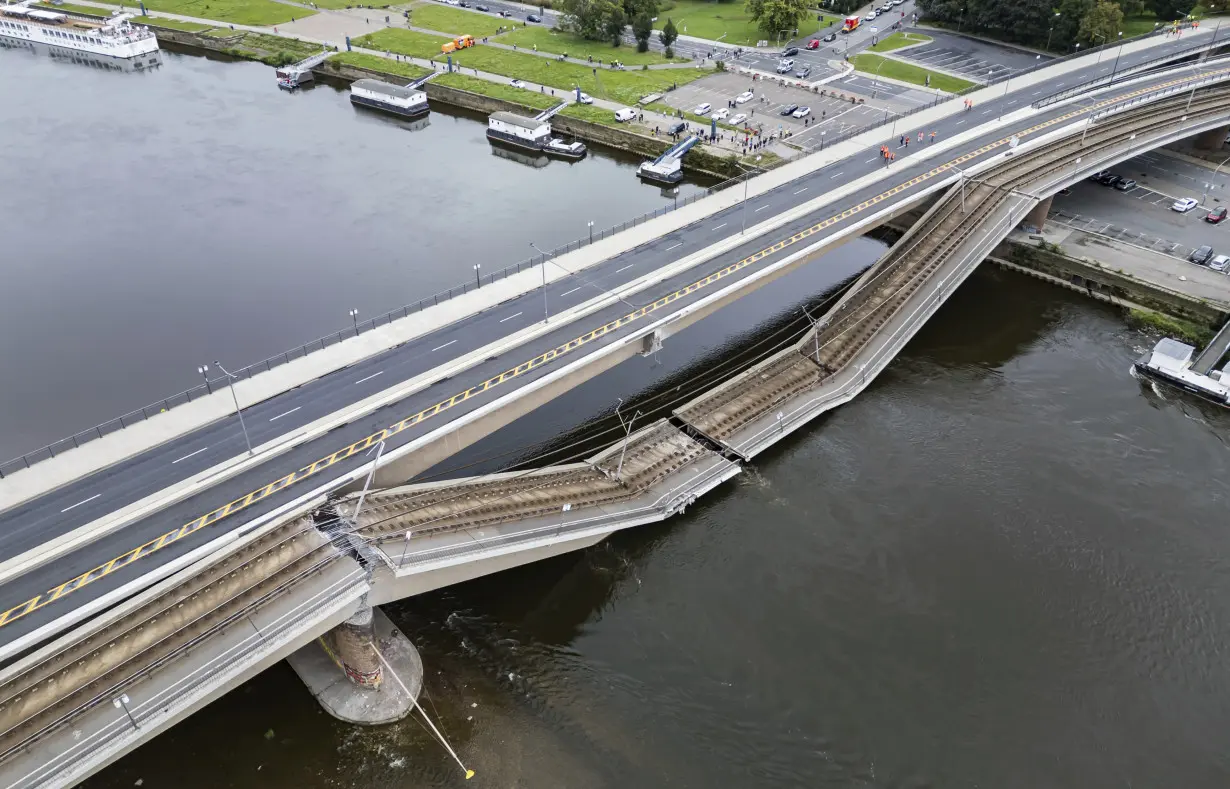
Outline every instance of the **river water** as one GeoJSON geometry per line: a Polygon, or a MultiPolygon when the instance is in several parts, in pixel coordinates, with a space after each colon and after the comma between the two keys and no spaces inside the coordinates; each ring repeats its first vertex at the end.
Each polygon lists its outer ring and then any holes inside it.
{"type": "MultiPolygon", "coordinates": [[[[1126,369],[1149,339],[1127,329],[1116,312],[1031,280],[986,268],[965,284],[867,392],[758,459],[741,476],[666,524],[620,533],[597,547],[402,602],[386,609],[420,648],[428,674],[424,703],[476,777],[469,785],[497,787],[1224,787],[1230,783],[1230,538],[1227,534],[1226,415],[1134,382],[1126,369]]],[[[24,187],[2,193],[5,286],[2,290],[3,436],[20,429],[37,438],[83,404],[98,404],[97,417],[190,380],[193,363],[222,353],[249,360],[335,326],[347,307],[391,308],[422,282],[447,287],[479,260],[514,261],[529,240],[565,241],[591,217],[608,225],[662,203],[659,192],[636,185],[631,162],[605,158],[535,170],[490,156],[478,121],[434,112],[430,127],[413,133],[352,112],[331,88],[279,97],[267,68],[170,55],[156,73],[102,74],[2,50],[0,91],[30,111],[1,118],[0,178],[24,187]],[[128,170],[134,178],[117,201],[107,185],[128,170]],[[103,157],[98,173],[81,171],[90,156],[103,157]]],[[[345,726],[322,713],[287,666],[279,664],[87,782],[89,787],[432,787],[467,786],[457,767],[414,719],[374,730],[345,726]]],[[[623,364],[451,461],[450,471],[490,468],[542,451],[542,436],[594,436],[618,397],[669,402],[743,354],[763,352],[795,329],[801,304],[814,303],[883,250],[876,241],[853,242],[671,339],[659,356],[623,364]]]]}

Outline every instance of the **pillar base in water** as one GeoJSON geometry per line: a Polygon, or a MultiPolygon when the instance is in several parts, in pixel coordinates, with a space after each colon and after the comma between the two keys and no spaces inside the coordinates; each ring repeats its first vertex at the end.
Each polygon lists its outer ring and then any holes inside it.
{"type": "Polygon", "coordinates": [[[420,656],[409,640],[387,617],[379,608],[374,608],[372,620],[375,642],[397,678],[390,676],[389,667],[383,667],[379,682],[376,686],[356,684],[338,664],[318,639],[310,643],[287,658],[290,665],[325,710],[340,720],[361,725],[376,725],[394,722],[409,715],[422,686],[423,669],[420,656]],[[403,685],[413,696],[406,695],[403,685]]]}

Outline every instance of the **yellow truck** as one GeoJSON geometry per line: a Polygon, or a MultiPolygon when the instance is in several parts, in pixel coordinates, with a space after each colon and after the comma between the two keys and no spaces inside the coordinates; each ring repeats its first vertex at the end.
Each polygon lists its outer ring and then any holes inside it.
{"type": "Polygon", "coordinates": [[[467,34],[458,37],[453,40],[442,45],[442,53],[447,54],[462,49],[474,46],[476,42],[473,37],[467,34]]]}

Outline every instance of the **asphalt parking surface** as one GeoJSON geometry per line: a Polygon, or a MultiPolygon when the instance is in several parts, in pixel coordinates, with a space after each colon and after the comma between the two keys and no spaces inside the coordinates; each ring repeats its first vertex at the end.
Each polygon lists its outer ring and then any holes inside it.
{"type": "Polygon", "coordinates": [[[835,87],[838,83],[822,88],[826,95],[790,85],[784,86],[770,80],[752,80],[746,76],[727,73],[714,75],[683,86],[665,95],[663,100],[671,106],[690,112],[703,103],[710,103],[714,110],[727,107],[727,103],[746,90],[752,90],[756,97],[751,101],[729,109],[731,116],[741,113],[749,114],[748,123],[754,126],[763,125],[763,133],[792,131],[790,142],[808,151],[819,149],[828,137],[834,137],[852,129],[861,128],[882,120],[893,113],[885,104],[851,101],[852,94],[835,87]],[[780,115],[780,110],[789,105],[810,106],[812,113],[807,124],[801,119],[780,115]]]}
{"type": "MultiPolygon", "coordinates": [[[[1204,245],[1213,247],[1215,254],[1230,254],[1230,220],[1215,225],[1204,221],[1205,216],[1218,205],[1210,201],[1185,213],[1174,212],[1170,207],[1177,197],[1191,196],[1199,201],[1201,194],[1174,193],[1173,189],[1162,191],[1141,184],[1125,192],[1088,181],[1084,181],[1073,186],[1067,195],[1056,195],[1048,221],[1066,225],[1074,229],[1130,243],[1185,260],[1192,250],[1204,245]]],[[[1121,165],[1111,170],[1133,178],[1138,177],[1137,168],[1129,168],[1121,165]]]]}
{"type": "Polygon", "coordinates": [[[1052,59],[1047,56],[930,29],[910,28],[908,31],[931,37],[933,41],[925,45],[894,51],[895,56],[929,67],[961,75],[975,81],[986,82],[1028,69],[1052,59]]]}

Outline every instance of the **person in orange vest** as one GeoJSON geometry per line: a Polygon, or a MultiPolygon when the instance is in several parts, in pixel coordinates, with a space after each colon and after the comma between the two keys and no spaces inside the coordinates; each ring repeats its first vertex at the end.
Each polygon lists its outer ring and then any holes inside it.
{"type": "Polygon", "coordinates": [[[938,132],[933,130],[930,134],[930,142],[934,144],[936,137],[937,133],[938,132]]]}

